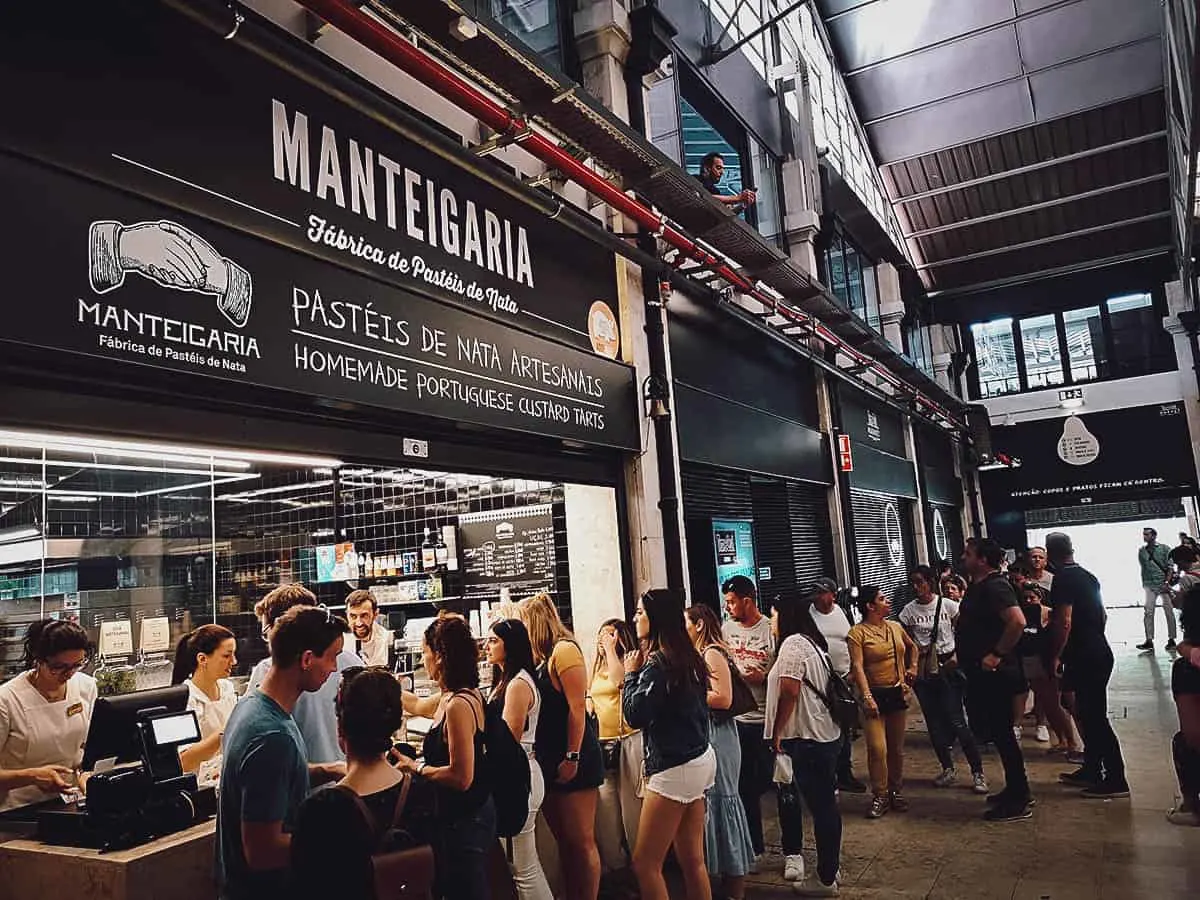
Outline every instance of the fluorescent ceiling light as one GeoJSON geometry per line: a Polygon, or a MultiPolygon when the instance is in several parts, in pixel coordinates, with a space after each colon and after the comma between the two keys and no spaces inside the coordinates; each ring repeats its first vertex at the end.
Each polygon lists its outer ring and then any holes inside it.
{"type": "Polygon", "coordinates": [[[309,468],[339,468],[343,462],[335,458],[293,454],[189,446],[96,438],[90,436],[10,431],[0,431],[0,444],[38,449],[43,448],[100,455],[158,459],[179,462],[183,461],[246,468],[251,463],[292,465],[309,468]]]}
{"type": "Polygon", "coordinates": [[[318,481],[266,488],[218,496],[219,500],[240,500],[295,491],[325,487],[333,485],[333,479],[327,479],[318,481]]]}

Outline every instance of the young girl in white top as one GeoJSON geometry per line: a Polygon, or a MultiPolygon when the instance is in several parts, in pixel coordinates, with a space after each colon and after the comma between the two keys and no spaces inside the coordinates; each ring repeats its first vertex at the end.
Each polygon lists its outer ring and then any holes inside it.
{"type": "Polygon", "coordinates": [[[84,629],[76,623],[46,619],[32,623],[28,628],[24,645],[27,670],[0,686],[0,812],[44,801],[75,786],[97,692],[96,680],[81,671],[91,657],[91,643],[84,629]]]}
{"type": "Polygon", "coordinates": [[[228,629],[217,624],[206,624],[184,635],[177,646],[172,684],[188,684],[189,694],[186,709],[196,713],[202,740],[181,749],[180,758],[184,773],[195,772],[200,786],[216,785],[221,768],[221,741],[226,724],[237,701],[237,695],[230,678],[237,663],[235,635],[228,629]]]}
{"type": "Polygon", "coordinates": [[[528,631],[519,619],[505,619],[495,623],[487,639],[487,659],[494,667],[493,687],[488,703],[499,709],[504,720],[525,751],[530,763],[531,785],[528,817],[523,828],[512,840],[514,882],[521,900],[554,900],[536,850],[535,831],[537,816],[544,799],[545,787],[542,771],[534,757],[533,748],[540,710],[541,699],[533,676],[534,662],[528,631]]]}

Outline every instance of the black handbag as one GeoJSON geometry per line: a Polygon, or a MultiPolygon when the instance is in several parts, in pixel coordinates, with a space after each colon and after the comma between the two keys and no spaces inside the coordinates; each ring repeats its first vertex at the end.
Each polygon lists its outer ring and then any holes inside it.
{"type": "Polygon", "coordinates": [[[711,710],[711,715],[714,721],[722,724],[738,716],[758,710],[758,703],[750,687],[727,652],[718,646],[718,649],[724,656],[729,666],[731,678],[732,698],[730,708],[719,710],[711,710]]]}

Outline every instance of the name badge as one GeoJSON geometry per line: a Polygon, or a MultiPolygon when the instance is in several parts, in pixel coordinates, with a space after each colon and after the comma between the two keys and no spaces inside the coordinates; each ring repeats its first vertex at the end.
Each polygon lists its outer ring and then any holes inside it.
{"type": "Polygon", "coordinates": [[[76,702],[67,708],[66,713],[67,717],[69,718],[76,715],[82,714],[85,706],[80,702],[76,702]]]}

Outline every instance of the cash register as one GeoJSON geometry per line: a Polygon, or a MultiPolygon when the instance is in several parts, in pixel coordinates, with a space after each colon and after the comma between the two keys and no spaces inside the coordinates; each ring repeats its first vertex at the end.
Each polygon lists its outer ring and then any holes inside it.
{"type": "Polygon", "coordinates": [[[215,790],[198,788],[195,774],[183,774],[178,749],[201,739],[195,712],[185,710],[188,693],[186,684],[167,688],[97,699],[84,750],[82,769],[91,773],[85,799],[45,805],[37,812],[36,838],[46,843],[114,850],[128,848],[192,826],[215,813],[215,790]]]}

